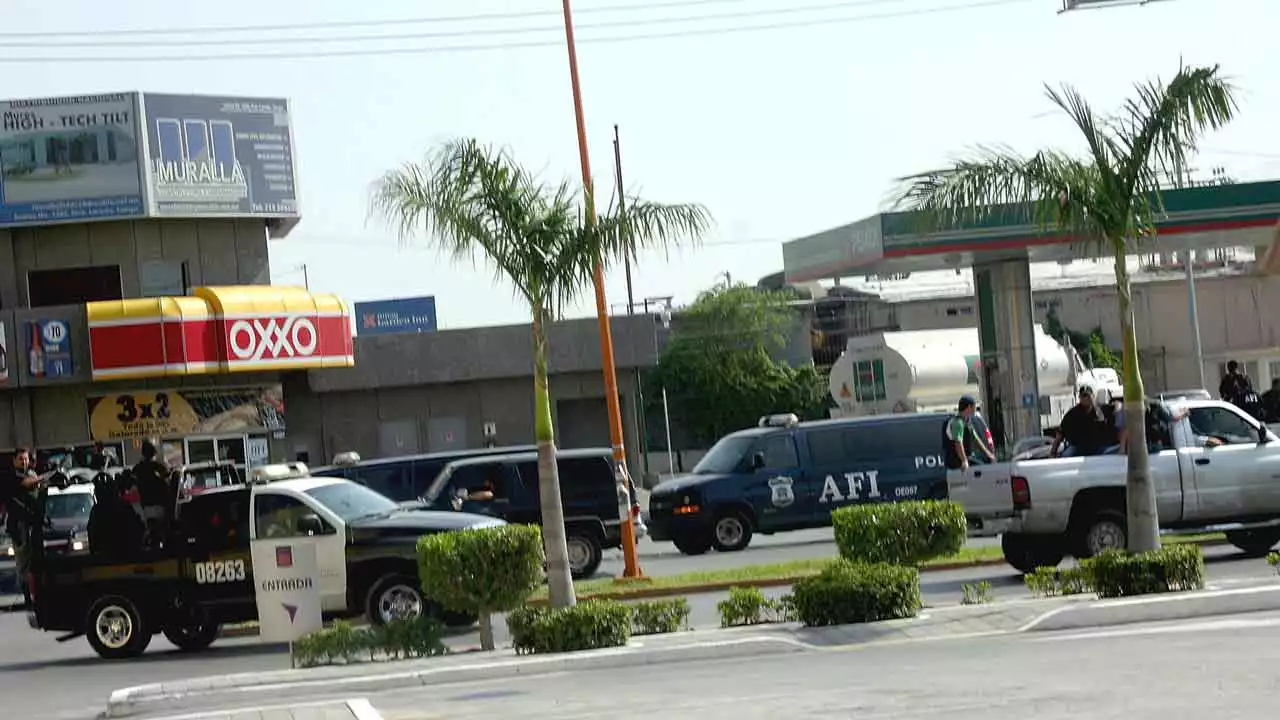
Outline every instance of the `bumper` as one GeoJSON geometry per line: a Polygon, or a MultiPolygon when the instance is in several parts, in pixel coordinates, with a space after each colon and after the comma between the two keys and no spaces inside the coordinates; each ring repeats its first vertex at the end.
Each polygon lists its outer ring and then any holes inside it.
{"type": "Polygon", "coordinates": [[[1015,522],[1014,518],[972,518],[967,518],[968,528],[968,536],[975,538],[986,538],[995,537],[1010,531],[1015,522]]]}
{"type": "Polygon", "coordinates": [[[655,541],[670,541],[677,537],[696,534],[708,530],[708,523],[699,515],[683,516],[661,515],[651,515],[649,521],[649,537],[655,541]]]}

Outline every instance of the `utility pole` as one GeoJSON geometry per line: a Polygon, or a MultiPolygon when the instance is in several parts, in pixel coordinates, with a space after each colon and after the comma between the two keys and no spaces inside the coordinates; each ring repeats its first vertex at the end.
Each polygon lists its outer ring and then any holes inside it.
{"type": "MultiPolygon", "coordinates": [[[[1208,389],[1205,378],[1204,360],[1198,311],[1198,304],[1194,272],[1194,251],[1189,244],[1184,255],[1186,284],[1188,295],[1188,303],[1189,321],[1192,334],[1192,353],[1196,368],[1196,377],[1199,383],[1199,389],[1208,389]]],[[[1188,172],[1179,164],[1175,168],[1175,175],[1174,182],[1175,188],[1182,189],[1186,184],[1188,172]]]]}
{"type": "MultiPolygon", "coordinates": [[[[603,378],[616,478],[621,492],[627,491],[627,514],[621,518],[621,538],[624,557],[624,578],[637,578],[643,575],[637,559],[635,531],[630,514],[630,493],[633,485],[626,467],[625,448],[609,315],[605,292],[603,258],[598,258],[593,275],[596,306],[602,349],[603,378]]],[[[570,0],[562,0],[570,76],[585,201],[585,221],[588,232],[594,232],[596,225],[595,201],[587,140],[570,0]]]]}
{"type": "MultiPolygon", "coordinates": [[[[633,411],[633,419],[639,432],[639,440],[643,477],[647,477],[650,470],[648,451],[647,409],[645,404],[642,374],[638,369],[634,372],[636,395],[633,411]]],[[[619,220],[625,218],[626,206],[620,147],[619,127],[615,122],[613,144],[614,152],[615,174],[619,220]]],[[[635,308],[631,268],[631,259],[633,251],[630,237],[620,237],[620,243],[624,248],[624,261],[627,295],[627,312],[629,317],[634,315],[635,308]]],[[[619,223],[619,233],[623,232],[622,227],[623,223],[619,223]]]]}

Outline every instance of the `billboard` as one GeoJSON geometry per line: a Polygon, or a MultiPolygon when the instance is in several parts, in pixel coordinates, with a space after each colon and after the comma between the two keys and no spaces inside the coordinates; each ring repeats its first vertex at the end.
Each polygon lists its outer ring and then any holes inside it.
{"type": "Polygon", "coordinates": [[[70,345],[70,334],[68,324],[60,319],[30,321],[27,325],[28,372],[33,378],[44,379],[57,379],[70,377],[75,373],[70,345]]]}
{"type": "Polygon", "coordinates": [[[423,332],[431,332],[437,329],[436,307],[433,295],[423,297],[405,298],[355,303],[354,310],[358,335],[366,335],[423,332]]]}
{"type": "Polygon", "coordinates": [[[145,93],[142,98],[143,113],[146,118],[151,214],[158,217],[294,217],[298,215],[292,133],[287,100],[156,94],[145,93]]]}
{"type": "Polygon", "coordinates": [[[141,390],[87,398],[87,410],[91,438],[98,442],[134,438],[229,434],[285,430],[283,395],[280,385],[251,388],[141,390]]]}
{"type": "Polygon", "coordinates": [[[135,93],[0,101],[0,227],[92,220],[107,220],[142,216],[145,210],[140,179],[137,104],[135,93]]]}

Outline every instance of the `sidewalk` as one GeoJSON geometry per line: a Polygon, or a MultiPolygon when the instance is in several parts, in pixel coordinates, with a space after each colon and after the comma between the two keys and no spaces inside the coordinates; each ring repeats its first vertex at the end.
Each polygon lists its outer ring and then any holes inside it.
{"type": "Polygon", "coordinates": [[[343,701],[331,701],[262,707],[256,707],[222,710],[157,719],[164,720],[383,720],[381,715],[366,699],[354,699],[343,701]]]}

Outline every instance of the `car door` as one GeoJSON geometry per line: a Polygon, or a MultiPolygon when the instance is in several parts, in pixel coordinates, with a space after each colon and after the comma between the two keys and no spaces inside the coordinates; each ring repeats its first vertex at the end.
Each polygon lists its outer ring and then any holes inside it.
{"type": "Polygon", "coordinates": [[[804,470],[801,465],[794,435],[790,432],[780,432],[758,438],[747,457],[751,463],[742,493],[755,511],[760,529],[765,530],[804,526],[812,524],[812,489],[808,487],[804,470]]]}
{"type": "Polygon", "coordinates": [[[194,595],[201,603],[219,607],[225,614],[235,617],[250,613],[255,601],[255,595],[250,548],[249,488],[237,488],[230,490],[205,493],[178,505],[178,522],[179,535],[184,543],[186,559],[182,571],[183,577],[194,586],[194,595]]]}
{"type": "Polygon", "coordinates": [[[1258,443],[1258,427],[1256,423],[1224,405],[1191,408],[1182,422],[1190,436],[1190,445],[1182,453],[1191,461],[1202,520],[1225,520],[1280,512],[1280,448],[1258,443]],[[1209,445],[1210,438],[1221,444],[1209,445]]]}
{"type": "Polygon", "coordinates": [[[339,523],[331,513],[291,494],[266,488],[257,490],[253,496],[254,540],[282,539],[295,544],[315,545],[319,568],[322,611],[335,612],[347,609],[346,585],[346,533],[340,532],[339,523]],[[304,528],[304,521],[307,517],[319,520],[319,532],[304,528]]]}

